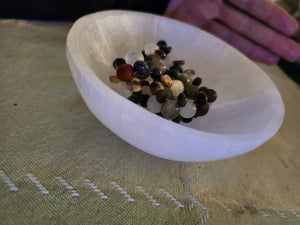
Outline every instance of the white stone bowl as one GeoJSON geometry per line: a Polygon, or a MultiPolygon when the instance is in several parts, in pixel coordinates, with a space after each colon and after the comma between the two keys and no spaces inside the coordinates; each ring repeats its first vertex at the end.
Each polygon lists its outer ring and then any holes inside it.
{"type": "Polygon", "coordinates": [[[128,11],[111,10],[88,15],[75,22],[68,35],[67,42],[67,57],[71,71],[78,89],[91,112],[107,127],[118,136],[139,149],[148,153],[162,158],[179,161],[208,161],[222,159],[242,154],[254,149],[261,145],[273,136],[281,126],[284,116],[284,106],[280,95],[276,87],[266,74],[254,63],[226,43],[201,30],[189,25],[167,18],[150,14],[128,11]],[[215,89],[218,93],[217,101],[212,104],[210,110],[206,116],[195,119],[189,124],[178,124],[160,117],[133,103],[113,90],[108,76],[116,74],[111,64],[116,57],[124,57],[128,51],[135,50],[142,51],[146,43],[155,42],[162,39],[174,48],[170,55],[170,59],[182,59],[186,60],[185,69],[192,68],[203,81],[203,86],[215,89]]]}

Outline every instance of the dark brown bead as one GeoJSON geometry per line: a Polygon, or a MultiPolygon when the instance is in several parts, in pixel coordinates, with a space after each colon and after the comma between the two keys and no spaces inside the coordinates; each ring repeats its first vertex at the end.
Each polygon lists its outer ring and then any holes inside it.
{"type": "Polygon", "coordinates": [[[206,93],[208,100],[206,100],[210,103],[214,102],[217,98],[217,94],[215,90],[211,89],[209,89],[204,92],[206,93]]]}
{"type": "Polygon", "coordinates": [[[154,54],[160,58],[162,60],[164,60],[166,57],[166,55],[163,51],[159,50],[155,50],[154,54]]]}
{"type": "Polygon", "coordinates": [[[133,74],[134,72],[132,66],[129,64],[124,64],[120,65],[117,69],[117,74],[118,78],[122,81],[131,81],[133,78],[133,74]]]}

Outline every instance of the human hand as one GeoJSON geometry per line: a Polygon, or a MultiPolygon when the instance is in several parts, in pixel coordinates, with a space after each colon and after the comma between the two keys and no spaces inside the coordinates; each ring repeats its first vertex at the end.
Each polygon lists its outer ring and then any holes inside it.
{"type": "Polygon", "coordinates": [[[288,37],[294,34],[298,28],[298,22],[292,17],[282,8],[269,0],[170,0],[169,4],[165,12],[165,16],[189,23],[205,30],[219,37],[239,50],[251,59],[260,62],[271,65],[277,63],[280,57],[290,61],[297,61],[300,57],[300,45],[295,42],[288,37]]]}

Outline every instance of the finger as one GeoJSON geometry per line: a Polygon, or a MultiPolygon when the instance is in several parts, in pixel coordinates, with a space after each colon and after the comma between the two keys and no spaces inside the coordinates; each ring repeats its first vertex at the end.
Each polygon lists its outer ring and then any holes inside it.
{"type": "Polygon", "coordinates": [[[227,27],[216,21],[210,21],[202,28],[220,38],[226,42],[233,46],[243,53],[251,59],[255,61],[261,62],[270,65],[276,64],[278,62],[279,58],[278,56],[265,49],[241,36],[227,27]]]}
{"type": "Polygon", "coordinates": [[[234,30],[238,33],[257,43],[267,49],[285,59],[289,61],[295,61],[300,58],[300,45],[283,35],[270,28],[267,26],[235,9],[228,5],[224,5],[220,12],[219,19],[226,25],[234,30]]]}
{"type": "Polygon", "coordinates": [[[296,20],[291,16],[282,8],[269,0],[225,0],[230,3],[234,6],[242,10],[269,25],[278,31],[288,36],[295,34],[298,29],[298,24],[296,20]]]}

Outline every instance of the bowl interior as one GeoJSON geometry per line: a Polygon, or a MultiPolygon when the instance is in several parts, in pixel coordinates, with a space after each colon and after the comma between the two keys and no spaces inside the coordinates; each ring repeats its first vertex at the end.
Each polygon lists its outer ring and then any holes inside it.
{"type": "Polygon", "coordinates": [[[169,57],[171,61],[177,59],[184,59],[186,63],[184,69],[194,69],[196,72],[196,76],[200,76],[204,82],[200,85],[215,89],[218,94],[217,101],[212,104],[210,110],[206,116],[195,119],[189,124],[182,124],[192,128],[211,133],[230,134],[244,134],[257,132],[266,127],[272,117],[274,100],[274,91],[276,88],[272,82],[263,71],[237,51],[225,43],[207,33],[188,25],[168,19],[148,14],[132,13],[130,12],[124,13],[109,11],[108,13],[102,12],[101,16],[94,14],[90,15],[89,22],[84,29],[79,38],[79,46],[83,56],[88,65],[101,80],[105,84],[111,88],[113,84],[109,80],[109,76],[115,74],[112,64],[113,60],[118,57],[125,57],[127,52],[133,50],[142,51],[146,43],[162,40],[166,40],[168,44],[174,48],[169,57]]]}

